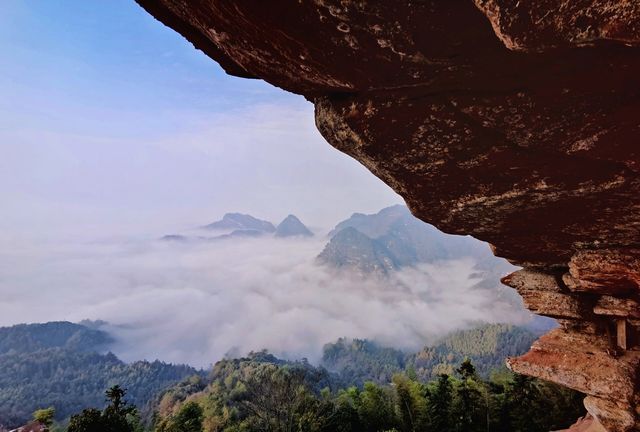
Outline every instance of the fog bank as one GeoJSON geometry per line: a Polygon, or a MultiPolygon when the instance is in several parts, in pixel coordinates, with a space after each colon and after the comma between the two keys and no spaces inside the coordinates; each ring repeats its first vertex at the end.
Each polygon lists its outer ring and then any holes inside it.
{"type": "Polygon", "coordinates": [[[521,322],[525,316],[523,311],[496,298],[495,291],[472,288],[480,280],[471,260],[456,260],[406,269],[388,279],[354,277],[316,265],[314,259],[325,243],[325,238],[288,240],[268,238],[232,239],[207,243],[180,244],[156,241],[140,241],[125,243],[99,243],[25,248],[3,253],[0,270],[0,325],[57,320],[103,319],[111,324],[109,328],[119,339],[113,350],[125,360],[153,359],[207,366],[226,355],[241,355],[251,350],[267,349],[279,355],[318,361],[323,344],[344,336],[373,339],[383,344],[400,348],[416,349],[442,334],[478,321],[501,322],[521,322]]]}

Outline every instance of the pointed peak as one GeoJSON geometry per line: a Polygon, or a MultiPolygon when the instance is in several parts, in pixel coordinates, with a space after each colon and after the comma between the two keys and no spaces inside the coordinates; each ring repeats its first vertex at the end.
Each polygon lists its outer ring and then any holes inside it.
{"type": "Polygon", "coordinates": [[[278,237],[287,237],[300,236],[309,237],[314,235],[294,214],[289,214],[278,226],[276,229],[275,236],[278,237]]]}

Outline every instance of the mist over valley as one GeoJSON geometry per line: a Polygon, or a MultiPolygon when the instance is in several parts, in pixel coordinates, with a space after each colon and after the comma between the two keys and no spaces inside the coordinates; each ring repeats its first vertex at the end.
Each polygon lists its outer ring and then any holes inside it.
{"type": "Polygon", "coordinates": [[[488,246],[471,238],[445,235],[410,215],[405,206],[394,206],[372,215],[355,214],[327,230],[311,232],[296,216],[286,217],[284,226],[242,214],[230,214],[218,221],[176,233],[140,240],[66,243],[40,246],[8,254],[12,264],[3,269],[5,297],[0,306],[2,326],[22,322],[103,320],[116,341],[110,349],[125,361],[153,359],[205,367],[226,356],[236,356],[263,349],[285,358],[307,358],[315,362],[320,359],[323,345],[342,337],[368,339],[389,347],[416,350],[451,331],[467,328],[481,322],[526,323],[530,318],[513,291],[497,281],[513,267],[491,255],[488,246]],[[345,237],[344,232],[358,233],[357,238],[345,237]]]}

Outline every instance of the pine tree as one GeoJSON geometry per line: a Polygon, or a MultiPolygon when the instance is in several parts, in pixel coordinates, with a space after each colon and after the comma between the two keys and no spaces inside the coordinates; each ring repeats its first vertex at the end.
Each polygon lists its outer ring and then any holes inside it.
{"type": "Polygon", "coordinates": [[[481,389],[475,368],[469,359],[465,359],[456,372],[461,377],[455,388],[455,402],[453,408],[453,416],[455,423],[455,430],[459,432],[479,432],[487,430],[486,412],[487,408],[482,396],[481,389]]]}
{"type": "Polygon", "coordinates": [[[68,432],[138,432],[141,427],[136,407],[127,403],[124,398],[126,394],[126,390],[117,385],[108,389],[105,393],[108,405],[102,412],[92,408],[83,410],[80,414],[73,415],[70,420],[68,432]]]}
{"type": "Polygon", "coordinates": [[[535,379],[524,375],[516,374],[508,388],[506,394],[506,403],[510,414],[511,432],[541,432],[545,430],[544,426],[540,423],[544,420],[540,416],[530,415],[540,410],[538,409],[540,397],[535,379]]]}
{"type": "Polygon", "coordinates": [[[429,416],[432,430],[440,432],[453,432],[451,415],[452,397],[452,386],[449,375],[445,374],[440,374],[434,391],[430,396],[429,416]]]}

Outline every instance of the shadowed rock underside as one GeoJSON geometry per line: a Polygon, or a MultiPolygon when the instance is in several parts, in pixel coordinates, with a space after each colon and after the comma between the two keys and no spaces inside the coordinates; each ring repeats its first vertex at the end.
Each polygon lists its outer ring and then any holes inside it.
{"type": "Polygon", "coordinates": [[[548,379],[586,393],[585,406],[609,432],[640,430],[639,410],[640,237],[640,2],[625,0],[281,0],[277,1],[179,0],[137,0],[149,13],[179,32],[233,75],[265,80],[288,91],[301,94],[316,105],[316,126],[331,145],[355,158],[404,197],[414,215],[448,233],[469,234],[493,244],[495,254],[525,268],[503,279],[522,295],[527,306],[536,313],[558,318],[562,326],[541,338],[526,355],[508,360],[513,371],[548,379]]]}

